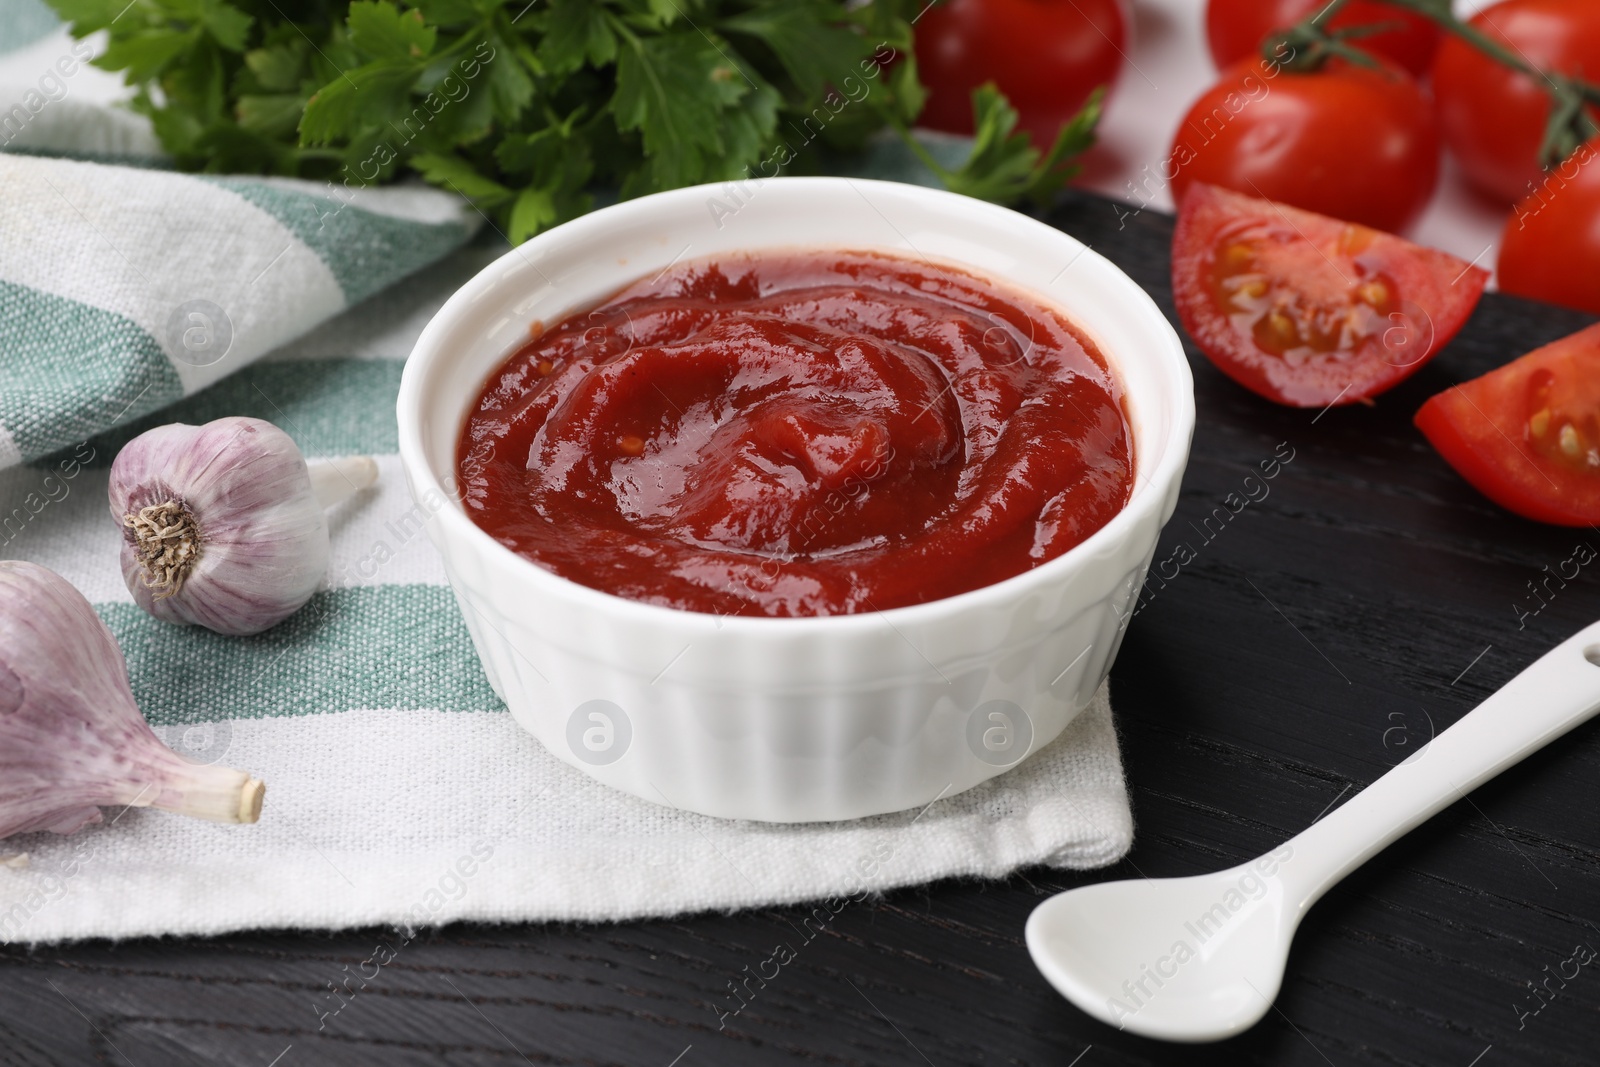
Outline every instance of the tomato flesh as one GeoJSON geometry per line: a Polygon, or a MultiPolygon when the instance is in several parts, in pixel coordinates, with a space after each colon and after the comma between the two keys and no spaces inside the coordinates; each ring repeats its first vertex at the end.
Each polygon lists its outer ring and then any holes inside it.
{"type": "Polygon", "coordinates": [[[1391,234],[1208,185],[1195,184],[1183,199],[1173,240],[1173,289],[1180,320],[1205,355],[1222,371],[1256,393],[1291,406],[1314,407],[1352,403],[1385,391],[1422,367],[1466,322],[1488,279],[1487,272],[1445,253],[1414,245],[1391,234]]]}
{"type": "Polygon", "coordinates": [[[1600,323],[1536,350],[1492,372],[1435,395],[1416,413],[1415,422],[1442,457],[1485,496],[1511,511],[1536,521],[1573,526],[1600,524],[1600,327],[1600,323]]]}

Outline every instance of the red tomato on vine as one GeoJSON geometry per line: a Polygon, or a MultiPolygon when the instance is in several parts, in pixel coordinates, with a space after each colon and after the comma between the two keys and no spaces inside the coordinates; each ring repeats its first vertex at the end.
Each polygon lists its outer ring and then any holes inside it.
{"type": "Polygon", "coordinates": [[[1171,181],[1178,201],[1192,182],[1203,182],[1392,232],[1404,230],[1423,212],[1437,184],[1440,142],[1429,100],[1409,75],[1394,66],[1363,67],[1335,57],[1314,72],[1300,73],[1263,59],[1247,60],[1230,67],[1194,105],[1178,127],[1164,178],[1171,181]]]}
{"type": "Polygon", "coordinates": [[[1502,291],[1600,314],[1600,137],[1582,145],[1574,155],[1545,175],[1531,194],[1518,204],[1504,230],[1498,266],[1500,287],[1502,291]]]}
{"type": "MultiPolygon", "coordinates": [[[[1272,31],[1289,27],[1311,16],[1327,4],[1327,0],[1209,0],[1206,16],[1206,32],[1211,55],[1219,69],[1260,53],[1262,42],[1272,31]]],[[[1328,23],[1328,30],[1396,23],[1393,29],[1354,39],[1354,45],[1391,61],[1419,76],[1428,71],[1443,34],[1436,24],[1425,17],[1370,0],[1353,0],[1328,23]]]]}
{"type": "MultiPolygon", "coordinates": [[[[1485,193],[1508,204],[1521,200],[1542,180],[1539,151],[1552,107],[1551,98],[1536,80],[1505,65],[1465,41],[1452,37],[1440,47],[1433,69],[1433,85],[1441,131],[1447,145],[1470,181],[1485,193]]],[[[1600,3],[1593,0],[1505,0],[1472,17],[1470,24],[1508,47],[1534,67],[1600,81],[1600,3]]]]}

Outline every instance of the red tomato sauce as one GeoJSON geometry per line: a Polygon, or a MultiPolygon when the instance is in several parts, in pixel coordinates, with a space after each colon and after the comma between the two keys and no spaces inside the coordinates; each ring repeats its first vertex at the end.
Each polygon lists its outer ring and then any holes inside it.
{"type": "Polygon", "coordinates": [[[1119,384],[1092,343],[1053,309],[969,273],[876,254],[831,251],[771,253],[681,264],[533,337],[490,376],[460,435],[458,462],[462,500],[473,521],[507,547],[559,575],[598,590],[654,604],[716,614],[808,616],[874,611],[950,597],[1022,573],[1081,543],[1125,506],[1133,485],[1134,455],[1119,384]]]}

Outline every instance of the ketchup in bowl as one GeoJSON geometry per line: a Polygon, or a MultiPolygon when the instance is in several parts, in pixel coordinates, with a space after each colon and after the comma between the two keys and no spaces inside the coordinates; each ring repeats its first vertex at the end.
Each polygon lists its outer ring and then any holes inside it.
{"type": "Polygon", "coordinates": [[[1126,505],[1133,483],[1134,457],[1119,384],[1092,343],[1058,313],[1034,299],[958,269],[858,251],[798,251],[731,256],[678,265],[534,336],[490,377],[460,436],[457,460],[463,503],[475,522],[505,546],[562,577],[622,597],[691,611],[758,616],[817,616],[880,610],[944,598],[1021,574],[1081,543],[1126,505]]]}

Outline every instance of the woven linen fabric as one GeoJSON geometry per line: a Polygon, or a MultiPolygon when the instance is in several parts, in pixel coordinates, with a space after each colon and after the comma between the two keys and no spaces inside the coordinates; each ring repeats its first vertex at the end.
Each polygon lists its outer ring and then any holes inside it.
{"type": "MultiPolygon", "coordinates": [[[[601,786],[550,754],[516,725],[487,683],[398,464],[394,407],[403,361],[426,321],[455,289],[505,250],[489,233],[466,244],[461,204],[402,189],[383,208],[345,207],[336,239],[296,226],[292,184],[198,177],[0,153],[0,463],[0,557],[33,560],[62,574],[93,602],[124,650],[136,699],[160,736],[190,758],[248,769],[269,784],[260,824],[224,827],[144,809],[106,810],[104,822],[71,835],[31,834],[0,843],[0,853],[27,854],[27,863],[0,864],[0,941],[23,942],[165,934],[214,934],[246,928],[418,927],[453,921],[610,920],[849,897],[956,875],[995,877],[1038,862],[1079,869],[1113,864],[1131,847],[1132,818],[1106,691],[1057,740],[989,783],[921,809],[846,823],[778,825],[712,819],[659,806],[601,786]],[[257,637],[231,638],[154,621],[134,605],[119,572],[120,529],[107,511],[107,469],[119,446],[140,430],[171,421],[198,423],[226,415],[254,415],[283,427],[310,458],[371,453],[381,468],[379,484],[331,510],[332,559],[324,589],[295,617],[257,637]],[[227,310],[234,349],[216,364],[183,363],[164,325],[169,303],[204,298],[227,310]],[[172,251],[208,239],[234,251],[198,259],[172,251]]],[[[875,159],[863,173],[903,176],[904,156],[875,159]]],[[[95,136],[120,124],[101,115],[95,136]]]]}
{"type": "MultiPolygon", "coordinates": [[[[35,459],[194,394],[464,243],[481,223],[481,215],[452,194],[418,185],[381,188],[269,178],[196,176],[160,169],[158,149],[141,117],[88,99],[105,73],[84,64],[95,47],[56,30],[0,58],[0,207],[0,468],[35,459]],[[146,165],[113,165],[110,158],[146,165]]],[[[40,31],[24,19],[0,23],[20,40],[40,31]]]]}

